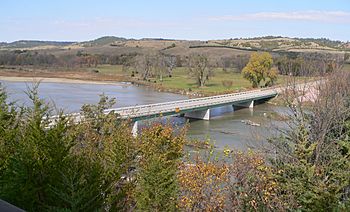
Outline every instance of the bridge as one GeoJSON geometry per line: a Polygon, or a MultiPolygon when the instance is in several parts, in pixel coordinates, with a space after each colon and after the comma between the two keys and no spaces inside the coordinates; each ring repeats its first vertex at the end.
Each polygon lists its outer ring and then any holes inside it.
{"type": "Polygon", "coordinates": [[[260,101],[265,101],[274,97],[278,94],[278,91],[274,89],[258,89],[260,90],[249,91],[245,92],[221,95],[199,98],[184,100],[160,103],[144,105],[125,107],[105,110],[106,114],[112,112],[119,114],[120,119],[129,119],[134,120],[133,133],[136,137],[138,130],[138,121],[148,119],[159,117],[177,115],[186,116],[184,117],[190,118],[206,120],[210,120],[211,116],[210,110],[214,108],[230,105],[234,108],[237,107],[247,107],[252,108],[255,102],[260,101]]]}

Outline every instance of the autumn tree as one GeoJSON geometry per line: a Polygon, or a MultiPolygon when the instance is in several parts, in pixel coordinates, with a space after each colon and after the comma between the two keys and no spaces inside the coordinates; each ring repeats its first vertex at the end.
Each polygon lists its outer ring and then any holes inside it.
{"type": "Polygon", "coordinates": [[[235,180],[229,181],[229,190],[230,208],[234,211],[283,211],[283,203],[278,195],[280,191],[273,174],[276,170],[269,165],[265,155],[253,150],[250,150],[246,152],[239,151],[230,153],[230,158],[231,156],[233,161],[230,167],[229,175],[235,180]]]}
{"type": "Polygon", "coordinates": [[[267,53],[268,52],[264,52],[262,53],[253,53],[250,58],[248,63],[242,71],[243,77],[251,82],[253,87],[256,88],[260,86],[261,82],[264,82],[264,86],[272,85],[277,79],[277,73],[276,71],[271,69],[273,64],[273,60],[271,54],[267,53]]]}
{"type": "Polygon", "coordinates": [[[214,161],[207,161],[201,158],[196,158],[194,163],[184,163],[180,168],[178,176],[181,191],[179,199],[179,208],[185,211],[223,211],[225,207],[228,200],[228,188],[227,184],[229,180],[229,168],[227,164],[214,161]]]}
{"type": "Polygon", "coordinates": [[[188,66],[190,75],[195,78],[198,86],[203,87],[209,79],[209,78],[212,74],[212,68],[213,70],[212,64],[210,64],[209,58],[206,56],[202,54],[193,54],[189,56],[188,61],[188,66]]]}

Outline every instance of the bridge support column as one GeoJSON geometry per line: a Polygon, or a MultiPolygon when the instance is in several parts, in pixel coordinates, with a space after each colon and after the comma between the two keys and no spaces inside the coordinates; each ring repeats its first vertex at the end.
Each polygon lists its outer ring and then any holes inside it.
{"type": "Polygon", "coordinates": [[[204,110],[189,112],[187,114],[186,112],[184,116],[188,118],[200,119],[205,120],[210,120],[210,109],[206,109],[208,110],[204,110]]]}
{"type": "Polygon", "coordinates": [[[234,106],[239,107],[244,107],[253,108],[254,106],[254,100],[252,100],[247,102],[236,104],[234,104],[233,107],[236,107],[234,106]]]}
{"type": "Polygon", "coordinates": [[[138,121],[135,121],[132,129],[132,133],[133,137],[135,137],[136,138],[138,134],[138,130],[139,126],[137,125],[139,125],[138,121]]]}

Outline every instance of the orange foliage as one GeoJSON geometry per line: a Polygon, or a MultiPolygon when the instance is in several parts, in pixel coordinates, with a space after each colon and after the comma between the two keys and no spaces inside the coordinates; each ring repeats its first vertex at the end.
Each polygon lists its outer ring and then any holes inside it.
{"type": "Polygon", "coordinates": [[[180,191],[181,193],[179,203],[179,207],[183,210],[190,211],[194,210],[209,211],[219,211],[224,209],[225,204],[227,196],[227,190],[228,174],[229,170],[227,165],[223,164],[219,164],[210,162],[197,161],[196,164],[183,164],[180,169],[178,176],[180,187],[180,191]]]}
{"type": "Polygon", "coordinates": [[[277,184],[273,176],[274,169],[266,164],[265,158],[261,155],[248,150],[248,153],[244,153],[240,152],[234,153],[233,157],[234,161],[231,167],[231,171],[230,175],[234,179],[230,186],[231,195],[232,207],[238,209],[249,208],[255,210],[261,209],[263,208],[271,210],[274,209],[281,209],[281,203],[278,197],[278,189],[277,184]]]}

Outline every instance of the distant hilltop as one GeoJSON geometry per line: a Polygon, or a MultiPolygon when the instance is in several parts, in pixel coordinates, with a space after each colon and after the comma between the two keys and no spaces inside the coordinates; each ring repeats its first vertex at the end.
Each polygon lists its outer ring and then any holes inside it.
{"type": "Polygon", "coordinates": [[[80,42],[68,41],[48,41],[26,40],[22,40],[8,43],[6,42],[0,42],[0,50],[16,50],[14,49],[27,50],[54,49],[75,49],[93,47],[111,47],[150,48],[160,50],[178,47],[187,48],[225,48],[252,51],[305,51],[350,51],[350,43],[348,42],[336,41],[325,38],[293,38],[277,36],[271,36],[248,38],[239,38],[223,39],[203,41],[197,40],[182,40],[158,38],[126,39],[128,38],[110,36],[105,36],[93,40],[80,42]]]}

